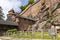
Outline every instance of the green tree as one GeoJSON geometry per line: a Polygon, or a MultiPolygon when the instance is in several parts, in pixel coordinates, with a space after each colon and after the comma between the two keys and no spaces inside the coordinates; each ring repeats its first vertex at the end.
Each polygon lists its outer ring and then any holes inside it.
{"type": "Polygon", "coordinates": [[[27,6],[34,3],[34,0],[28,0],[28,4],[25,5],[20,7],[21,11],[25,10],[27,6]]]}
{"type": "Polygon", "coordinates": [[[21,10],[23,11],[28,5],[28,4],[25,5],[20,7],[21,10]]]}
{"type": "Polygon", "coordinates": [[[3,20],[4,16],[3,17],[4,13],[2,12],[2,8],[0,6],[0,20],[3,20]]]}
{"type": "Polygon", "coordinates": [[[28,0],[28,4],[33,4],[34,2],[34,0],[28,0]]]}

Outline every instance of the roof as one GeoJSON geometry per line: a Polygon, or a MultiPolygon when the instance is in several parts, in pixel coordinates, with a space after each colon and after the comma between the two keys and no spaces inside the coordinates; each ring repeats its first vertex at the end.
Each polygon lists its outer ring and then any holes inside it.
{"type": "Polygon", "coordinates": [[[34,19],[22,16],[16,16],[16,18],[22,18],[33,21],[37,21],[37,19],[34,19]]]}
{"type": "Polygon", "coordinates": [[[18,23],[10,21],[6,21],[0,20],[0,24],[3,25],[7,25],[18,26],[18,23]]]}
{"type": "Polygon", "coordinates": [[[12,9],[9,11],[7,12],[11,12],[15,13],[13,9],[12,9]]]}

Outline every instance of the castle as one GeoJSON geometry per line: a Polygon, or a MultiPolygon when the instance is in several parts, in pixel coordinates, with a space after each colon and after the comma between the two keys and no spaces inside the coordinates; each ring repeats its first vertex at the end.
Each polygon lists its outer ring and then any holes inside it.
{"type": "MultiPolygon", "coordinates": [[[[35,3],[31,4],[25,10],[20,13],[15,13],[13,9],[8,12],[9,14],[8,14],[8,17],[10,17],[11,19],[8,19],[15,22],[17,22],[19,26],[18,28],[19,28],[19,30],[22,30],[23,31],[24,30],[24,31],[28,29],[29,25],[33,25],[36,24],[37,21],[40,21],[38,22],[38,28],[42,27],[43,25],[40,24],[43,23],[46,21],[47,22],[47,20],[52,23],[51,24],[50,23],[46,24],[47,27],[46,28],[51,27],[53,25],[53,26],[58,26],[59,27],[60,26],[60,19],[59,18],[60,18],[60,16],[57,16],[56,18],[55,17],[56,15],[59,15],[60,14],[60,1],[59,0],[37,0],[35,3]],[[52,19],[49,20],[49,18],[52,18],[52,16],[55,16],[53,18],[55,18],[54,20],[52,19]],[[53,15],[51,16],[51,15],[53,15]],[[52,20],[50,21],[50,20],[52,20]],[[53,24],[51,25],[51,24],[53,24]],[[47,16],[48,15],[48,16],[47,16]]],[[[60,30],[60,29],[59,30],[60,30]]]]}

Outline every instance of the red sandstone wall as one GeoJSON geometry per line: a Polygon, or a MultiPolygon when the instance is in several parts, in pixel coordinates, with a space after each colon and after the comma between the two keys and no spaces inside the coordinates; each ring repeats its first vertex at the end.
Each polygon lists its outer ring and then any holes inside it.
{"type": "Polygon", "coordinates": [[[31,14],[33,17],[37,15],[37,13],[40,7],[41,7],[41,1],[40,1],[32,6],[30,5],[31,7],[29,9],[28,8],[25,9],[21,14],[24,14],[22,16],[29,16],[31,14]],[[28,9],[27,11],[26,9],[28,9]],[[26,10],[26,11],[25,10],[26,10]],[[25,12],[24,12],[25,11],[25,12]]]}
{"type": "Polygon", "coordinates": [[[33,5],[31,6],[30,4],[23,12],[19,13],[24,15],[21,16],[27,16],[32,15],[32,17],[36,16],[39,11],[39,9],[40,9],[42,5],[41,5],[44,1],[47,7],[50,7],[50,5],[54,5],[56,3],[60,1],[58,0],[40,0],[40,1],[33,5]],[[30,6],[32,7],[29,7],[30,6]]]}
{"type": "Polygon", "coordinates": [[[23,31],[23,30],[27,30],[29,26],[30,25],[34,24],[32,23],[34,22],[21,18],[20,17],[19,29],[23,31]]]}
{"type": "MultiPolygon", "coordinates": [[[[40,1],[33,5],[32,6],[30,5],[22,12],[21,11],[20,16],[22,14],[22,16],[28,17],[26,16],[32,15],[32,17],[36,16],[40,10],[39,9],[43,6],[41,4],[45,1],[46,7],[50,7],[56,3],[60,1],[59,0],[40,0],[40,1]]],[[[19,21],[21,22],[20,26],[23,27],[21,29],[25,28],[24,29],[25,31],[26,27],[28,27],[28,24],[26,24],[30,22],[27,21],[27,22],[24,20],[19,21]]],[[[59,13],[60,13],[60,9],[57,9],[54,13],[54,14],[59,13]]],[[[49,9],[48,11],[50,11],[49,9]]]]}

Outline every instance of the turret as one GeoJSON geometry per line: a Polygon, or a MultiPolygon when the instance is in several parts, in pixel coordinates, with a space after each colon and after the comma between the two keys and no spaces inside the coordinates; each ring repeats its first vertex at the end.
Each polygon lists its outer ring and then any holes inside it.
{"type": "Polygon", "coordinates": [[[15,21],[16,14],[15,13],[13,9],[12,8],[9,12],[8,10],[7,18],[8,16],[7,20],[11,21],[15,21]]]}

